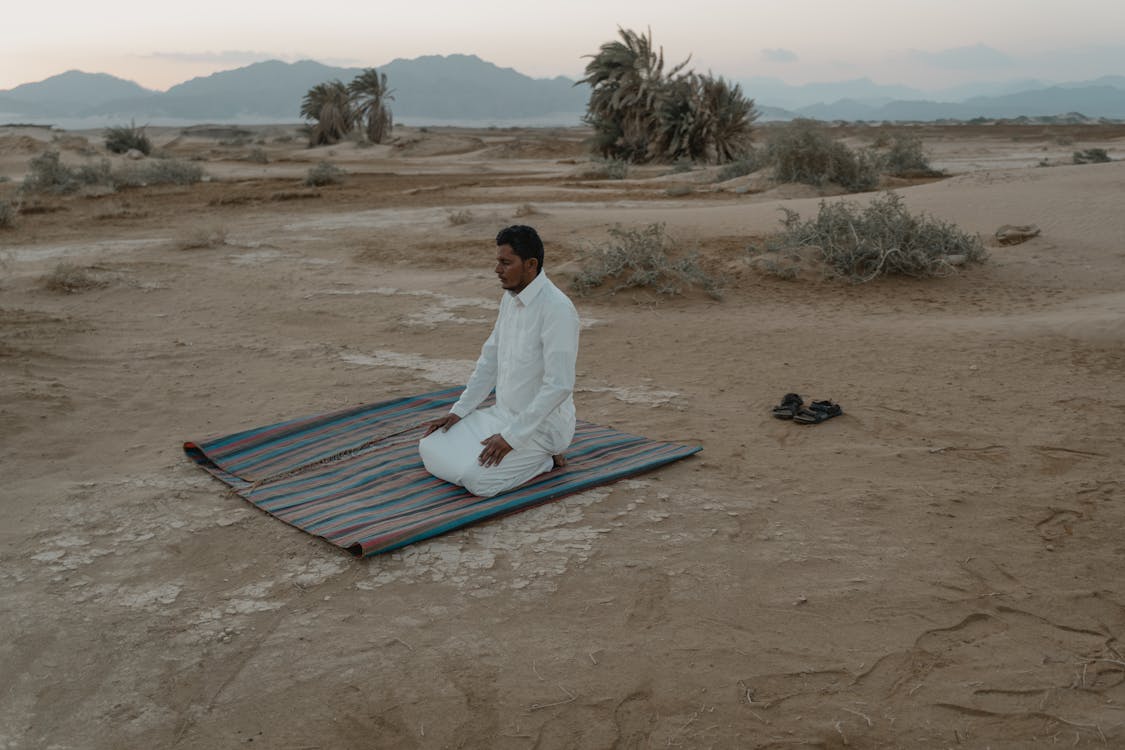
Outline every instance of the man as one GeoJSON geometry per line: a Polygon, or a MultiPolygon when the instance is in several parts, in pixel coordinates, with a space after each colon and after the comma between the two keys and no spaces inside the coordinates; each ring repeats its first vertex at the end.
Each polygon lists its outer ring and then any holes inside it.
{"type": "Polygon", "coordinates": [[[429,422],[418,448],[426,468],[432,475],[464,487],[475,496],[490,497],[518,486],[556,466],[565,465],[564,453],[575,432],[575,410],[572,398],[579,333],[578,315],[570,299],[549,280],[543,270],[543,244],[534,228],[515,224],[497,234],[496,272],[503,290],[498,317],[461,397],[445,417],[429,422]],[[477,409],[495,387],[496,405],[483,409],[477,409]]]}

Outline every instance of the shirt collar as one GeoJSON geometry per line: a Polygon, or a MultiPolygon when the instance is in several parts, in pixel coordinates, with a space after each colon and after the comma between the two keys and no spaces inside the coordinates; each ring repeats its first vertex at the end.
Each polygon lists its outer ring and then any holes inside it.
{"type": "Polygon", "coordinates": [[[531,304],[549,282],[548,282],[545,271],[541,270],[536,277],[518,294],[513,295],[518,302],[525,307],[531,304]]]}

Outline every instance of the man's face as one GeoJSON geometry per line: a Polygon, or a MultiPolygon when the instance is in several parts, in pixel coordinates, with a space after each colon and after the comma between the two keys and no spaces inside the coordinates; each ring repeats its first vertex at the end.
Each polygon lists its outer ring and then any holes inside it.
{"type": "Polygon", "coordinates": [[[535,259],[523,260],[514,252],[510,245],[500,245],[497,249],[497,262],[495,270],[500,280],[502,288],[513,293],[518,294],[535,278],[537,263],[535,259]]]}

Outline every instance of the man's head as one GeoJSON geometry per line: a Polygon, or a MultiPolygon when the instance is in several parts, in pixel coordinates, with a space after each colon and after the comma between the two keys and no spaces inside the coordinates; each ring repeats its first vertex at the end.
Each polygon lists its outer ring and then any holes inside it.
{"type": "Polygon", "coordinates": [[[516,294],[522,291],[539,273],[542,268],[544,255],[543,244],[535,229],[522,225],[512,225],[498,232],[496,243],[498,248],[496,272],[504,289],[516,294]]]}

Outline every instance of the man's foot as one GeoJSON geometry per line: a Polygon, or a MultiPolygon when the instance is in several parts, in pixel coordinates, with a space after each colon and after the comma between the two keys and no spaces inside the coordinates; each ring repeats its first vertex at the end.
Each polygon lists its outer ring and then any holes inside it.
{"type": "Polygon", "coordinates": [[[557,469],[565,467],[567,463],[566,455],[561,453],[556,455],[552,456],[553,464],[553,468],[557,469]]]}

